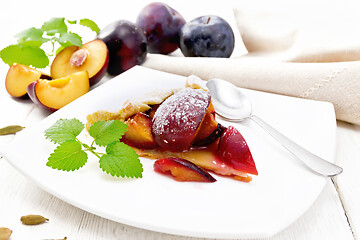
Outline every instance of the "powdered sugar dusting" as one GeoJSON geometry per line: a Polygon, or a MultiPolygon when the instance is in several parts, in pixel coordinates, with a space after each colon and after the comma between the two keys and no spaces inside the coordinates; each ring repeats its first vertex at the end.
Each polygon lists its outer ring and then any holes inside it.
{"type": "Polygon", "coordinates": [[[161,142],[165,144],[172,144],[187,145],[193,139],[188,135],[194,134],[202,119],[210,102],[210,97],[209,93],[201,89],[185,88],[164,101],[157,110],[153,119],[153,126],[152,130],[154,135],[161,142]]]}

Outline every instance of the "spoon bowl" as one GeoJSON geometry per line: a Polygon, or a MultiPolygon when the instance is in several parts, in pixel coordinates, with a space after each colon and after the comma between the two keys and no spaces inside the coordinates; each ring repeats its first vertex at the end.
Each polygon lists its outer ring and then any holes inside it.
{"type": "Polygon", "coordinates": [[[233,121],[241,121],[245,119],[250,118],[265,130],[298,159],[304,163],[309,168],[316,173],[325,176],[334,176],[340,174],[343,170],[342,168],[319,157],[305,149],[275,129],[259,117],[252,114],[252,108],[250,100],[234,85],[224,80],[218,79],[210,79],[206,84],[210,92],[212,98],[212,102],[216,113],[228,120],[233,121]]]}
{"type": "Polygon", "coordinates": [[[213,105],[215,109],[217,114],[227,119],[234,121],[240,121],[246,119],[252,115],[252,106],[250,100],[244,95],[235,86],[230,83],[223,80],[217,79],[211,79],[206,84],[211,94],[213,102],[213,105]]]}

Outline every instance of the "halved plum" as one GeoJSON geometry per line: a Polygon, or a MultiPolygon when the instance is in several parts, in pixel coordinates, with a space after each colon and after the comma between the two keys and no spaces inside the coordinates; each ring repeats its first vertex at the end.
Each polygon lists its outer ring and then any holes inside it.
{"type": "Polygon", "coordinates": [[[172,175],[175,180],[184,182],[185,181],[208,182],[214,182],[217,180],[211,176],[208,172],[194,164],[184,159],[180,158],[164,158],[155,161],[154,166],[155,171],[160,173],[172,175]]]}
{"type": "Polygon", "coordinates": [[[89,91],[89,74],[85,71],[80,71],[72,74],[66,77],[49,81],[50,80],[41,79],[31,83],[27,88],[27,92],[33,102],[38,104],[52,111],[56,111],[89,91]]]}
{"type": "Polygon", "coordinates": [[[218,149],[217,153],[220,159],[226,163],[230,165],[235,169],[251,174],[258,175],[257,169],[251,153],[249,148],[245,140],[238,130],[232,126],[229,126],[225,131],[220,138],[218,149]]]}
{"type": "Polygon", "coordinates": [[[196,134],[208,107],[211,99],[209,93],[203,90],[199,89],[186,88],[178,92],[165,100],[156,111],[153,119],[152,132],[155,140],[160,147],[165,150],[176,151],[181,151],[189,149],[196,136],[196,134]]]}
{"type": "Polygon", "coordinates": [[[131,117],[125,121],[125,122],[127,126],[127,130],[124,135],[122,139],[123,142],[132,146],[139,148],[149,149],[158,147],[157,146],[157,144],[154,139],[152,135],[151,129],[152,121],[148,116],[143,113],[140,112],[131,117]]]}
{"type": "Polygon", "coordinates": [[[29,84],[37,80],[42,79],[52,79],[51,77],[40,71],[25,65],[15,63],[10,66],[10,67],[5,80],[5,86],[7,91],[11,96],[16,97],[23,97],[27,96],[27,91],[26,89],[29,84]]]}
{"type": "Polygon", "coordinates": [[[109,54],[108,49],[106,45],[102,40],[97,39],[84,44],[81,48],[77,46],[71,46],[64,48],[61,52],[57,54],[51,66],[51,76],[55,79],[61,78],[77,72],[84,71],[88,71],[89,77],[90,85],[93,85],[98,82],[103,78],[106,73],[108,67],[109,59],[109,54]]]}

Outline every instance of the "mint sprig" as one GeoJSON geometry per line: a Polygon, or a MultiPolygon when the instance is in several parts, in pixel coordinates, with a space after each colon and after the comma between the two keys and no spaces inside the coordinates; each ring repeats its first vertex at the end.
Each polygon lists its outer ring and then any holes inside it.
{"type": "Polygon", "coordinates": [[[6,47],[0,51],[0,57],[2,61],[10,66],[14,63],[18,63],[37,68],[44,68],[48,66],[50,62],[49,58],[57,54],[66,47],[73,45],[81,47],[82,45],[82,39],[80,35],[69,30],[69,26],[76,24],[83,26],[96,33],[100,30],[95,22],[86,18],[78,20],[71,21],[64,18],[52,18],[42,24],[41,28],[37,28],[33,27],[25,30],[15,35],[17,40],[17,44],[6,47]],[[52,48],[51,52],[45,52],[44,44],[51,43],[52,48]]]}
{"type": "Polygon", "coordinates": [[[45,131],[45,137],[55,143],[59,144],[50,156],[46,165],[54,169],[66,171],[74,171],[79,169],[86,164],[88,157],[87,152],[94,154],[99,160],[100,168],[105,172],[113,176],[122,177],[141,178],[143,170],[142,165],[136,152],[130,147],[119,141],[125,132],[127,126],[122,122],[117,120],[105,121],[99,121],[90,126],[89,133],[93,140],[90,146],[80,141],[77,137],[84,129],[84,124],[77,119],[60,119],[45,131]],[[101,146],[106,146],[105,153],[98,152],[94,144],[101,146]]]}

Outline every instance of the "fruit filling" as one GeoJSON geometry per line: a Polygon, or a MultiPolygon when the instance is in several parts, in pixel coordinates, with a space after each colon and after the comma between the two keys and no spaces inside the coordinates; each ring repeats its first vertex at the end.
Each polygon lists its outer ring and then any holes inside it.
{"type": "Polygon", "coordinates": [[[156,171],[172,175],[178,181],[208,181],[204,174],[208,170],[220,175],[231,177],[237,180],[248,182],[253,179],[249,174],[258,175],[257,169],[248,145],[239,131],[232,126],[224,127],[216,121],[214,108],[211,102],[210,94],[203,89],[187,87],[181,90],[174,91],[170,94],[162,93],[163,99],[152,96],[145,101],[127,101],[124,107],[117,113],[110,113],[103,111],[97,112],[88,116],[88,124],[97,120],[105,120],[118,119],[124,121],[127,125],[127,131],[121,140],[130,146],[142,157],[159,160],[155,161],[154,167],[156,171]]]}
{"type": "Polygon", "coordinates": [[[204,170],[191,162],[181,158],[164,158],[155,161],[154,166],[154,170],[160,173],[171,175],[173,176],[175,180],[180,181],[186,181],[207,182],[213,182],[217,181],[209,173],[204,170]]]}
{"type": "Polygon", "coordinates": [[[61,88],[65,87],[70,81],[71,80],[70,77],[66,77],[64,78],[58,79],[51,81],[48,82],[48,84],[50,87],[61,88]]]}

